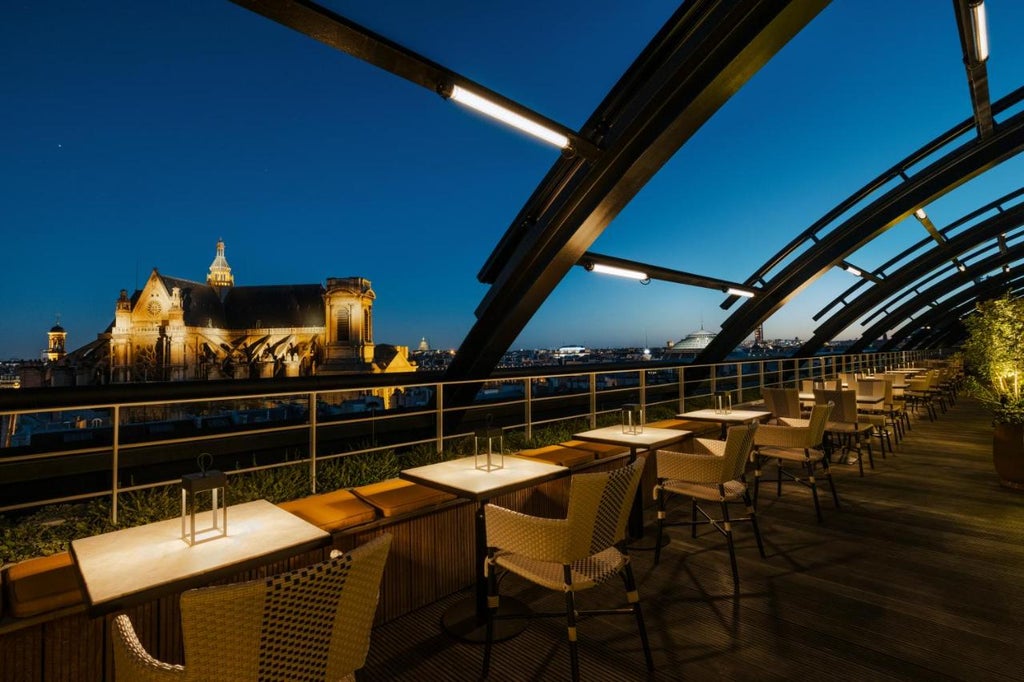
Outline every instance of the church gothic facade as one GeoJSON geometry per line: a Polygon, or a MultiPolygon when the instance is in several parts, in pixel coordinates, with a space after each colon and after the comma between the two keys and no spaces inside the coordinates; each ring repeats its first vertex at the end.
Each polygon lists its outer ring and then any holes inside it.
{"type": "Polygon", "coordinates": [[[360,277],[328,278],[324,284],[237,286],[225,255],[224,241],[219,241],[205,283],[167,276],[154,269],[141,289],[130,295],[123,289],[115,304],[113,323],[93,342],[66,355],[62,364],[76,375],[72,383],[123,383],[153,381],[183,381],[304,376],[308,375],[415,371],[416,365],[408,360],[408,347],[373,343],[373,305],[376,297],[369,280],[360,277]]]}

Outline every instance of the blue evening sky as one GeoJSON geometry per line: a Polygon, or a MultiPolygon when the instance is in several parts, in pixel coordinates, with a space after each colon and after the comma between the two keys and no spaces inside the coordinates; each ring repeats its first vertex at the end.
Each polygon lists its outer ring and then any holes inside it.
{"type": "MultiPolygon", "coordinates": [[[[73,349],[93,339],[111,321],[118,292],[140,286],[154,266],[167,275],[203,281],[220,237],[238,284],[315,283],[330,277],[366,276],[376,290],[375,341],[414,346],[425,336],[433,347],[457,347],[473,322],[473,311],[487,290],[475,274],[559,152],[348,55],[342,54],[225,0],[58,2],[7,2],[0,30],[0,249],[0,357],[38,357],[58,313],[73,349]]],[[[944,0],[836,0],[744,87],[650,182],[592,246],[594,251],[740,282],[792,237],[879,173],[972,113],[951,2],[944,0]]],[[[467,0],[328,2],[327,7],[572,128],[578,128],[673,10],[674,2],[603,0],[488,2],[467,0]]],[[[522,333],[514,347],[662,345],[702,326],[715,331],[727,315],[719,292],[655,282],[648,286],[573,269],[522,333]]],[[[987,0],[991,45],[989,80],[993,102],[1024,83],[1024,2],[987,0]]],[[[1017,157],[926,207],[939,227],[1018,186],[1023,163],[1017,157]]],[[[811,315],[852,281],[838,268],[811,285],[764,326],[768,338],[812,335],[811,315]]],[[[865,268],[876,266],[926,234],[912,218],[849,259],[865,268]]]]}

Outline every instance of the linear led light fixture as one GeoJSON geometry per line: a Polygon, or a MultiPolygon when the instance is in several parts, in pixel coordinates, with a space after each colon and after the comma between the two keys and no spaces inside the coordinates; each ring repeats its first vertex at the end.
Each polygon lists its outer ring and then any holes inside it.
{"type": "Polygon", "coordinates": [[[645,284],[654,280],[718,290],[732,296],[738,296],[747,298],[754,297],[757,292],[743,284],[730,281],[671,269],[649,264],[586,251],[575,264],[589,271],[606,273],[636,279],[645,284]]]}
{"type": "Polygon", "coordinates": [[[449,92],[447,88],[441,88],[441,95],[471,108],[489,117],[504,123],[530,135],[562,149],[569,149],[571,145],[569,137],[492,101],[459,85],[452,85],[449,92]]]}
{"type": "Polygon", "coordinates": [[[846,272],[851,273],[849,274],[859,277],[863,275],[862,271],[855,267],[851,265],[847,264],[844,268],[846,272]]]}
{"type": "Polygon", "coordinates": [[[640,281],[649,280],[648,276],[645,272],[598,263],[589,263],[586,269],[594,272],[632,279],[640,281]]]}
{"type": "Polygon", "coordinates": [[[914,211],[914,216],[920,221],[926,220],[928,216],[923,208],[919,208],[914,211]]]}
{"type": "Polygon", "coordinates": [[[970,47],[973,59],[977,63],[984,63],[989,58],[989,50],[986,13],[983,0],[971,0],[968,4],[968,9],[971,43],[970,47]]]}

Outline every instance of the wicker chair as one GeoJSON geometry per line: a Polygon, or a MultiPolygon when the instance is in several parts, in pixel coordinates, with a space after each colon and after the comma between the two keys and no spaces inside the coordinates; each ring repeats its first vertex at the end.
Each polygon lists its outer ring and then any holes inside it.
{"type": "Polygon", "coordinates": [[[661,450],[657,452],[657,483],[653,491],[658,504],[657,529],[654,563],[659,563],[663,530],[665,525],[690,525],[692,537],[696,537],[697,525],[709,524],[726,537],[735,589],[739,588],[739,578],[731,526],[738,522],[751,522],[760,555],[764,558],[765,554],[754,507],[743,475],[749,460],[757,424],[730,427],[727,440],[694,439],[694,454],[661,450]],[[685,496],[691,499],[691,520],[674,524],[666,524],[666,500],[672,494],[685,496]],[[727,503],[741,501],[746,505],[746,516],[731,519],[727,503]],[[721,517],[717,518],[700,506],[699,501],[719,502],[721,517]]]}
{"type": "Polygon", "coordinates": [[[823,474],[828,479],[835,506],[839,508],[839,500],[827,459],[824,455],[823,441],[825,429],[834,407],[830,404],[814,406],[809,420],[783,420],[784,424],[761,426],[755,435],[755,447],[754,458],[755,464],[754,493],[755,507],[757,502],[762,465],[774,459],[778,468],[777,495],[781,496],[783,478],[810,487],[818,521],[822,521],[822,516],[814,470],[820,463],[823,474]],[[805,479],[785,468],[786,463],[799,464],[807,474],[805,479]]]}
{"type": "Polygon", "coordinates": [[[866,445],[870,468],[874,470],[874,465],[871,441],[875,426],[858,415],[855,391],[849,390],[830,391],[826,390],[815,390],[815,403],[821,405],[832,403],[833,407],[830,420],[825,430],[828,437],[825,442],[826,457],[831,457],[838,443],[842,452],[847,454],[852,450],[856,450],[860,476],[864,476],[863,457],[863,449],[866,445]]]}
{"type": "MultiPolygon", "coordinates": [[[[869,396],[880,400],[872,408],[859,409],[860,415],[859,419],[869,422],[875,427],[874,433],[879,439],[880,447],[883,459],[886,458],[886,448],[894,454],[893,443],[893,435],[896,431],[895,421],[890,416],[886,409],[886,399],[891,403],[892,397],[891,383],[881,379],[873,379],[869,380],[861,380],[858,385],[860,394],[869,396]]],[[[896,439],[898,443],[898,433],[896,439]]]]}
{"type": "Polygon", "coordinates": [[[380,581],[392,538],[386,533],[347,553],[334,552],[329,560],[265,579],[185,591],[181,596],[181,617],[185,665],[172,665],[154,659],[143,648],[126,613],[118,614],[111,623],[116,680],[201,680],[205,682],[248,680],[355,680],[353,672],[364,664],[378,598],[380,581]]]}
{"type": "Polygon", "coordinates": [[[643,471],[646,458],[641,456],[629,465],[609,471],[574,475],[571,480],[567,515],[565,519],[538,518],[490,504],[484,508],[488,553],[485,563],[489,593],[483,675],[488,675],[494,632],[494,621],[499,618],[498,572],[505,570],[543,587],[565,593],[565,613],[534,613],[530,617],[566,617],[572,678],[580,679],[576,632],[577,616],[593,615],[632,614],[637,624],[648,670],[653,671],[654,667],[629,556],[625,548],[626,524],[643,471]],[[627,607],[582,612],[576,608],[576,592],[594,587],[620,574],[625,583],[627,607]]]}

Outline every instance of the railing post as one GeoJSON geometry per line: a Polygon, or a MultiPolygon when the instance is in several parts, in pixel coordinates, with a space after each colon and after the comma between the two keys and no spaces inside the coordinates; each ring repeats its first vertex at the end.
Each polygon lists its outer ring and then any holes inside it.
{"type": "Polygon", "coordinates": [[[758,361],[759,377],[759,382],[758,386],[759,394],[763,397],[764,393],[763,392],[765,388],[765,360],[758,361]]]}
{"type": "Polygon", "coordinates": [[[111,492],[112,496],[111,505],[111,523],[116,526],[118,523],[118,507],[119,485],[118,479],[119,469],[119,437],[120,415],[120,405],[114,405],[112,419],[112,483],[111,492]]]}
{"type": "Polygon", "coordinates": [[[444,404],[443,393],[444,385],[439,382],[436,386],[436,450],[437,454],[443,453],[444,433],[443,419],[444,413],[444,404]]]}
{"type": "Polygon", "coordinates": [[[639,388],[641,409],[643,409],[645,415],[647,410],[646,391],[646,370],[640,368],[639,373],[639,388]]]}
{"type": "Polygon", "coordinates": [[[317,427],[317,393],[311,392],[308,397],[309,425],[310,425],[309,438],[310,470],[310,489],[312,494],[317,493],[316,478],[317,427]]]}
{"type": "Polygon", "coordinates": [[[589,414],[590,424],[590,428],[596,428],[597,423],[596,418],[597,403],[596,396],[596,373],[592,372],[588,375],[589,379],[590,416],[589,414]]]}
{"type": "Polygon", "coordinates": [[[737,362],[736,365],[737,387],[737,403],[743,403],[743,362],[737,362]]]}
{"type": "Polygon", "coordinates": [[[528,377],[524,379],[524,394],[525,400],[524,404],[525,412],[525,435],[527,442],[532,442],[532,379],[528,377]]]}
{"type": "Polygon", "coordinates": [[[678,369],[678,408],[677,412],[681,413],[685,411],[685,368],[681,365],[678,369]]]}

